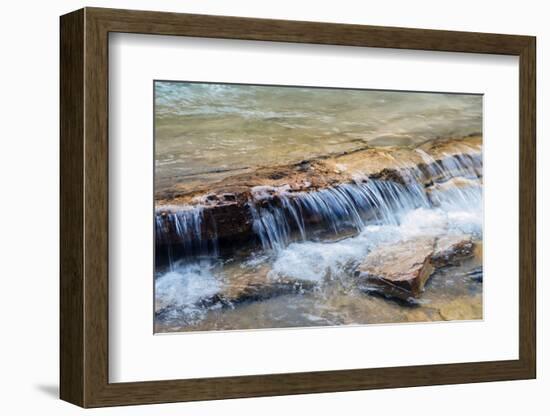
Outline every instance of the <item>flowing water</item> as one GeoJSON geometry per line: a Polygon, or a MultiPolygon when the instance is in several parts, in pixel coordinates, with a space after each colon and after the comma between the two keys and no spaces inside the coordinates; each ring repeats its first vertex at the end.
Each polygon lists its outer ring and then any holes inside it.
{"type": "Polygon", "coordinates": [[[207,259],[200,262],[181,262],[171,271],[160,274],[156,280],[156,299],[167,306],[157,321],[157,331],[264,328],[441,320],[440,306],[459,298],[463,300],[461,307],[475,308],[470,317],[480,318],[482,288],[477,275],[481,259],[436,274],[430,280],[419,305],[407,306],[374,296],[365,295],[355,286],[353,270],[369,251],[381,245],[429,235],[468,234],[480,239],[482,230],[481,207],[481,196],[479,192],[465,211],[460,204],[453,208],[453,198],[449,199],[446,205],[438,208],[419,207],[393,218],[389,223],[381,222],[366,226],[356,235],[338,240],[298,241],[266,251],[261,250],[246,257],[221,260],[207,259]],[[273,281],[281,278],[294,279],[305,288],[263,300],[234,305],[204,302],[227,286],[231,285],[252,274],[264,276],[273,281]]]}
{"type": "Polygon", "coordinates": [[[464,188],[457,187],[433,192],[429,198],[419,185],[406,187],[397,183],[371,181],[366,183],[342,185],[342,189],[333,189],[290,197],[282,195],[282,204],[264,206],[258,210],[251,201],[254,223],[254,229],[262,248],[246,255],[219,259],[214,248],[209,250],[200,233],[192,226],[200,222],[200,208],[174,213],[174,221],[180,222],[183,244],[189,246],[188,257],[170,263],[169,269],[158,273],[156,280],[156,299],[162,310],[157,319],[157,331],[263,328],[437,320],[443,319],[440,310],[460,298],[458,308],[471,308],[469,317],[481,317],[481,285],[479,278],[480,259],[437,273],[431,279],[419,305],[407,306],[362,293],[355,283],[353,271],[371,250],[379,246],[426,236],[468,235],[479,241],[482,236],[482,194],[480,184],[464,188]],[[298,282],[290,293],[282,292],[264,299],[235,304],[211,299],[226,288],[248,282],[251,275],[269,282],[283,279],[298,282]],[[304,220],[312,215],[319,217],[321,226],[307,227],[304,220]]]}
{"type": "MultiPolygon", "coordinates": [[[[255,187],[246,206],[257,243],[250,248],[236,247],[230,255],[220,254],[215,222],[205,216],[203,206],[174,206],[156,218],[157,243],[161,243],[169,238],[165,231],[169,226],[178,236],[178,251],[169,252],[167,265],[156,265],[155,282],[155,332],[246,329],[427,321],[450,319],[479,319],[482,315],[481,257],[477,256],[457,266],[450,266],[434,272],[419,302],[409,305],[365,293],[355,276],[356,268],[369,252],[381,246],[417,238],[464,235],[478,242],[482,240],[482,201],[481,154],[450,157],[438,163],[427,153],[416,147],[428,170],[410,168],[402,171],[402,180],[373,180],[358,174],[353,181],[313,192],[288,192],[285,188],[277,189],[277,198],[268,199],[264,187],[255,187]],[[438,177],[439,183],[427,189],[426,176],[438,177]]],[[[264,165],[286,163],[355,148],[366,143],[377,146],[413,146],[426,140],[474,133],[481,131],[481,100],[479,96],[463,95],[352,91],[292,88],[250,87],[210,84],[156,83],[156,191],[162,190],[179,181],[203,185],[242,170],[264,165]]]]}

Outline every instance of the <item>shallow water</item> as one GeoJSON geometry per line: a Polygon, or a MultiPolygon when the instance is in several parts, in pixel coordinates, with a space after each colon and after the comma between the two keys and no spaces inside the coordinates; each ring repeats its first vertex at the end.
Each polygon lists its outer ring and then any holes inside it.
{"type": "Polygon", "coordinates": [[[407,305],[375,295],[368,295],[356,289],[347,288],[335,283],[321,291],[308,291],[301,293],[277,296],[260,302],[248,302],[232,308],[213,308],[201,314],[197,313],[193,319],[169,319],[156,321],[155,332],[264,329],[302,327],[379,324],[392,323],[429,322],[451,320],[476,320],[482,318],[482,283],[471,278],[467,273],[477,267],[450,268],[445,273],[440,272],[432,276],[425,289],[421,303],[414,305],[407,305]]]}
{"type": "Polygon", "coordinates": [[[460,265],[439,270],[431,277],[419,302],[413,306],[365,293],[352,272],[369,251],[381,245],[428,236],[457,235],[469,235],[479,242],[482,233],[481,196],[479,192],[476,204],[468,208],[419,208],[403,214],[398,225],[369,225],[360,234],[335,241],[316,241],[294,242],[284,248],[254,253],[244,258],[237,257],[218,261],[203,260],[202,266],[197,263],[181,263],[172,272],[160,273],[156,281],[157,302],[171,306],[156,319],[156,332],[220,330],[352,324],[392,323],[463,319],[482,319],[482,307],[481,258],[475,258],[460,265]],[[198,302],[227,287],[238,286],[242,281],[249,282],[252,275],[261,282],[294,279],[300,283],[288,293],[280,293],[266,299],[250,301],[233,305],[221,304],[206,305],[198,302]]]}
{"type": "Polygon", "coordinates": [[[323,155],[356,149],[367,144],[377,146],[418,144],[429,139],[467,136],[482,131],[482,95],[469,95],[313,88],[280,87],[172,82],[155,82],[155,191],[160,192],[181,180],[198,184],[209,183],[231,174],[249,170],[261,165],[284,164],[323,155]]]}

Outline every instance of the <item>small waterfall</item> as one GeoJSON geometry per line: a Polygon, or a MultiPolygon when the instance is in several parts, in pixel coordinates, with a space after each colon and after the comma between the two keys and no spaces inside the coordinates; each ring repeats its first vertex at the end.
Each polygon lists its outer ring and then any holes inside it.
{"type": "MultiPolygon", "coordinates": [[[[451,206],[466,210],[479,207],[482,196],[480,179],[482,162],[481,155],[469,151],[459,155],[449,155],[437,160],[421,149],[415,149],[424,163],[416,167],[400,166],[395,179],[375,179],[362,176],[355,177],[354,182],[341,184],[333,187],[310,192],[292,192],[288,185],[279,188],[259,187],[245,206],[252,221],[252,230],[265,250],[281,250],[294,241],[317,240],[360,233],[369,224],[399,225],[403,214],[418,208],[438,207],[445,209],[451,206]]],[[[188,206],[183,208],[168,207],[156,213],[156,229],[157,247],[161,247],[170,266],[181,259],[215,258],[219,255],[216,221],[210,213],[201,206],[188,206]]]]}
{"type": "Polygon", "coordinates": [[[316,231],[329,231],[336,236],[349,231],[359,233],[368,223],[398,224],[400,215],[404,212],[423,206],[428,208],[429,202],[419,184],[405,185],[390,181],[357,179],[356,183],[345,184],[315,192],[304,192],[280,195],[274,198],[275,202],[258,206],[252,202],[249,205],[254,222],[253,229],[258,236],[264,249],[274,250],[283,248],[293,241],[313,238],[316,231]]]}
{"type": "Polygon", "coordinates": [[[434,206],[445,208],[454,207],[466,211],[473,209],[477,209],[480,205],[482,200],[482,190],[481,183],[479,179],[482,173],[482,160],[481,155],[472,153],[472,148],[466,146],[466,153],[447,156],[438,161],[421,149],[414,149],[422,158],[425,164],[427,172],[426,177],[438,179],[429,195],[430,203],[434,206]]]}
{"type": "Polygon", "coordinates": [[[431,192],[429,198],[432,205],[447,210],[452,208],[467,211],[478,210],[482,202],[482,188],[480,184],[472,181],[472,185],[460,186],[451,184],[446,187],[437,188],[431,192]]]}
{"type": "Polygon", "coordinates": [[[302,192],[298,193],[282,192],[266,204],[264,199],[259,207],[253,202],[249,203],[254,221],[253,228],[265,250],[276,250],[286,247],[291,241],[314,239],[316,231],[329,231],[334,235],[341,235],[350,231],[359,233],[369,224],[398,225],[403,214],[417,208],[441,207],[445,209],[451,206],[466,210],[478,208],[482,197],[481,187],[478,178],[481,173],[482,160],[480,155],[472,153],[473,149],[468,147],[466,154],[448,155],[438,161],[421,149],[416,149],[425,164],[421,167],[402,167],[397,174],[400,178],[402,183],[390,180],[374,179],[358,176],[353,183],[344,184],[314,192],[302,192]],[[426,191],[425,183],[430,184],[433,180],[437,181],[430,193],[426,191]],[[452,183],[458,177],[466,179],[471,183],[452,183]]]}
{"type": "MultiPolygon", "coordinates": [[[[258,207],[252,202],[247,205],[253,217],[253,230],[258,237],[264,249],[283,249],[290,241],[291,227],[287,220],[288,216],[285,208],[280,208],[273,205],[269,205],[265,207],[258,207]]],[[[291,218],[299,224],[301,216],[291,218]]],[[[283,195],[280,199],[286,200],[285,204],[291,204],[283,195]]]]}
{"type": "Polygon", "coordinates": [[[204,213],[204,208],[200,206],[190,208],[171,208],[155,213],[156,234],[157,246],[165,248],[167,258],[170,269],[172,270],[175,262],[183,258],[195,257],[201,258],[218,257],[218,244],[216,232],[215,222],[211,221],[207,224],[204,213]],[[213,230],[212,236],[208,238],[207,228],[213,230]]]}

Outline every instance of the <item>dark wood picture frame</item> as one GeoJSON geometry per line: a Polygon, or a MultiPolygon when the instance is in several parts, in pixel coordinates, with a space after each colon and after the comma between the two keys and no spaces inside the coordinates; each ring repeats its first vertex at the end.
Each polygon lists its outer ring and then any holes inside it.
{"type": "Polygon", "coordinates": [[[525,379],[536,378],[536,210],[535,87],[536,39],[528,36],[444,31],[215,16],[92,8],[86,8],[62,16],[60,22],[60,76],[61,192],[60,239],[60,395],[63,400],[85,407],[91,407],[295,394],[525,379]],[[340,45],[510,55],[519,56],[520,75],[519,116],[520,193],[519,312],[519,360],[297,373],[126,383],[109,383],[108,371],[108,37],[110,32],[340,45]]]}

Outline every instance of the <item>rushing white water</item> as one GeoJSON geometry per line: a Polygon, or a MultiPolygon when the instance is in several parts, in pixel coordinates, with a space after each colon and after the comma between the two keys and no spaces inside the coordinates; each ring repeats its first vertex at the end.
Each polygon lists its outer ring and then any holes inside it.
{"type": "Polygon", "coordinates": [[[206,224],[203,211],[205,211],[201,205],[193,207],[171,207],[155,215],[155,231],[157,244],[165,244],[170,270],[174,270],[174,264],[184,258],[216,258],[218,255],[218,245],[215,221],[210,224],[206,224]],[[169,242],[171,231],[177,239],[177,245],[171,244],[169,242]],[[208,226],[212,232],[212,237],[207,239],[206,232],[208,226]]]}
{"type": "Polygon", "coordinates": [[[369,180],[365,182],[359,181],[354,184],[345,184],[316,192],[302,192],[291,196],[283,195],[278,196],[283,206],[268,205],[267,207],[256,208],[252,202],[251,207],[254,220],[254,230],[258,235],[264,249],[282,249],[292,241],[292,230],[296,228],[299,232],[297,237],[303,241],[315,238],[315,231],[320,229],[323,233],[332,232],[335,236],[350,229],[356,232],[363,230],[368,223],[373,220],[388,224],[397,224],[399,215],[404,212],[420,206],[428,207],[429,203],[424,192],[419,189],[419,185],[413,184],[406,186],[391,181],[369,180]]]}
{"type": "Polygon", "coordinates": [[[201,318],[206,312],[205,305],[200,301],[206,301],[220,291],[221,285],[219,279],[213,274],[213,263],[206,261],[201,262],[177,264],[172,266],[172,270],[163,274],[155,280],[155,291],[156,305],[155,309],[158,311],[168,311],[168,315],[184,315],[187,322],[191,322],[201,318]]]}
{"type": "Polygon", "coordinates": [[[279,250],[296,240],[304,241],[318,238],[320,230],[325,237],[328,232],[338,235],[350,230],[359,234],[368,224],[399,225],[402,214],[420,207],[427,208],[434,206],[449,210],[458,205],[467,210],[481,198],[481,184],[478,178],[481,161],[479,156],[461,155],[449,156],[437,162],[425,152],[418,150],[425,162],[425,172],[418,168],[401,169],[402,183],[389,180],[376,180],[358,176],[355,182],[313,192],[290,193],[280,192],[277,199],[281,204],[263,204],[257,208],[254,201],[249,204],[254,222],[254,230],[259,237],[264,250],[279,250]],[[433,185],[428,193],[424,185],[427,179],[438,178],[440,182],[433,185]]]}
{"type": "Polygon", "coordinates": [[[454,209],[446,210],[438,208],[418,208],[403,214],[399,224],[368,225],[359,235],[334,242],[304,242],[294,243],[276,253],[270,274],[272,278],[288,277],[300,280],[308,280],[320,282],[328,278],[341,278],[349,275],[348,271],[365,257],[369,251],[380,245],[412,239],[416,237],[436,236],[454,234],[482,235],[482,219],[478,205],[465,210],[458,206],[454,209]]]}
{"type": "MultiPolygon", "coordinates": [[[[155,282],[157,306],[163,307],[163,319],[174,319],[181,324],[192,324],[203,319],[211,308],[220,308],[221,304],[208,302],[239,274],[258,271],[261,267],[268,267],[268,278],[274,281],[285,279],[311,282],[321,287],[328,282],[338,280],[346,285],[358,263],[374,248],[380,245],[412,239],[418,237],[467,234],[481,239],[482,231],[482,188],[479,179],[460,180],[456,180],[432,186],[429,194],[423,189],[385,181],[360,181],[317,193],[281,196],[281,204],[256,208],[251,204],[255,227],[263,247],[262,251],[251,254],[248,259],[240,259],[238,268],[225,266],[210,255],[210,260],[196,256],[174,264],[168,272],[158,275],[155,282]],[[329,235],[342,236],[338,241],[331,238],[315,238],[315,230],[323,230],[329,227],[329,235]],[[316,217],[318,222],[309,226],[305,218],[316,217]],[[342,233],[351,230],[352,235],[342,233]],[[202,258],[200,262],[192,258],[202,258]]],[[[177,217],[191,219],[195,214],[188,213],[177,217]]],[[[193,229],[189,226],[179,228],[183,231],[193,229]]],[[[200,220],[193,219],[195,225],[200,220]]]]}

